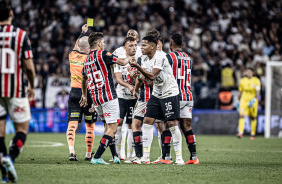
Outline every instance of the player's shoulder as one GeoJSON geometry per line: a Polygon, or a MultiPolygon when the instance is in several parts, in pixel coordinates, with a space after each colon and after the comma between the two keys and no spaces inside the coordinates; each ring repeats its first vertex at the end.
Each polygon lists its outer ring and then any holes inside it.
{"type": "Polygon", "coordinates": [[[252,76],[252,80],[256,82],[260,82],[260,79],[254,76],[253,78],[252,76]]]}
{"type": "Polygon", "coordinates": [[[124,53],[125,51],[123,47],[121,47],[123,46],[119,47],[112,53],[118,56],[124,53]]]}
{"type": "Polygon", "coordinates": [[[240,82],[242,83],[247,82],[245,81],[249,78],[246,77],[242,77],[244,78],[241,78],[240,82]]]}

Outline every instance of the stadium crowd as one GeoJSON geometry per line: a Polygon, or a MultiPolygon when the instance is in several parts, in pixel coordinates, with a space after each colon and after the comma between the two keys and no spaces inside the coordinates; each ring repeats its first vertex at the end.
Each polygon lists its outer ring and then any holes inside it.
{"type": "Polygon", "coordinates": [[[275,0],[252,0],[248,1],[238,0],[178,0],[172,1],[148,0],[133,0],[129,1],[117,0],[59,0],[53,1],[47,0],[43,1],[29,0],[13,0],[12,5],[14,9],[14,24],[27,31],[29,37],[31,41],[38,82],[37,87],[42,89],[44,95],[47,82],[49,76],[64,77],[70,77],[68,55],[81,31],[81,26],[86,22],[87,18],[94,18],[94,26],[88,31],[102,31],[105,36],[106,50],[113,51],[118,47],[122,45],[123,39],[129,29],[136,29],[142,39],[149,29],[158,29],[165,41],[164,51],[169,53],[169,36],[176,32],[185,36],[185,49],[190,55],[193,61],[192,84],[195,96],[195,108],[214,108],[218,92],[224,88],[228,90],[237,89],[245,67],[254,67],[256,75],[260,78],[262,86],[260,106],[264,107],[265,76],[266,62],[270,60],[282,61],[282,37],[277,35],[282,35],[282,2],[275,0]]]}

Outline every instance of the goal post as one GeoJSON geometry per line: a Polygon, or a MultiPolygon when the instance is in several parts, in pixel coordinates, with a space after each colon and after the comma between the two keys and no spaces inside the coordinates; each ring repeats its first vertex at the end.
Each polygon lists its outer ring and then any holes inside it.
{"type": "MultiPolygon", "coordinates": [[[[272,109],[273,105],[272,103],[273,99],[271,98],[276,98],[277,95],[272,95],[275,93],[281,93],[281,91],[282,85],[275,86],[274,84],[275,80],[277,77],[281,79],[280,80],[278,83],[279,84],[281,80],[281,84],[282,82],[282,61],[267,61],[266,66],[266,79],[265,84],[266,82],[265,89],[266,87],[265,102],[265,124],[264,137],[266,138],[270,138],[272,134],[271,133],[271,128],[272,130],[271,123],[272,109]],[[276,75],[277,73],[276,78],[273,73],[275,68],[279,68],[277,72],[276,71],[276,75]],[[279,92],[277,92],[277,88],[280,87],[279,92]],[[279,77],[281,74],[281,78],[279,77]]],[[[281,101],[279,97],[276,102],[279,100],[281,101]]],[[[275,109],[275,111],[280,110],[280,109],[275,109]]],[[[282,109],[281,108],[281,113],[282,113],[282,109]]]]}

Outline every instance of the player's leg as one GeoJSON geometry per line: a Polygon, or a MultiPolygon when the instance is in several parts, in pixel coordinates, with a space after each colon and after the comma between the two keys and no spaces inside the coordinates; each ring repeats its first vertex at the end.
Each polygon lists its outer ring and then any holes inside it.
{"type": "MultiPolygon", "coordinates": [[[[119,156],[122,156],[120,155],[121,151],[122,134],[123,133],[122,131],[122,127],[124,122],[125,114],[126,116],[127,107],[126,100],[121,98],[118,98],[119,107],[120,111],[120,117],[118,125],[117,130],[115,137],[116,150],[119,156]]],[[[124,157],[123,158],[124,160],[124,157]]]]}
{"type": "Polygon", "coordinates": [[[127,122],[127,118],[126,117],[123,121],[122,127],[121,130],[121,139],[120,152],[120,156],[121,160],[124,160],[126,158],[125,151],[125,145],[127,134],[127,125],[126,120],[127,122]]]}
{"type": "Polygon", "coordinates": [[[257,120],[258,106],[258,102],[257,99],[253,107],[251,108],[250,109],[251,128],[251,135],[250,139],[253,140],[254,140],[255,134],[256,134],[257,120]]]}
{"type": "MultiPolygon", "coordinates": [[[[117,131],[118,124],[117,122],[119,119],[119,109],[118,100],[116,99],[110,101],[98,106],[102,107],[102,109],[106,123],[107,123],[107,130],[101,139],[100,144],[94,156],[91,160],[91,163],[94,164],[108,164],[102,159],[101,158],[102,155],[106,149],[110,144],[113,144],[115,135],[117,131]]],[[[120,163],[120,161],[117,154],[115,149],[113,150],[111,149],[113,157],[114,157],[113,162],[116,163],[120,163]]],[[[98,112],[98,114],[102,114],[100,113],[98,112]]],[[[95,109],[97,110],[96,106],[95,109]]]]}
{"type": "Polygon", "coordinates": [[[163,116],[159,99],[152,95],[147,104],[147,107],[145,117],[143,123],[143,150],[144,152],[143,157],[146,162],[150,161],[150,152],[151,146],[153,139],[153,125],[156,119],[163,120],[163,116]]]}
{"type": "MultiPolygon", "coordinates": [[[[143,151],[142,136],[143,136],[142,129],[143,121],[146,110],[146,108],[147,102],[145,102],[137,101],[135,106],[132,123],[132,130],[133,134],[134,148],[136,156],[139,160],[143,155],[143,151]]],[[[135,163],[135,160],[133,160],[133,163],[135,163]]]]}
{"type": "Polygon", "coordinates": [[[157,120],[155,121],[156,125],[155,123],[157,130],[158,128],[158,141],[161,152],[161,155],[156,161],[160,160],[162,156],[162,134],[164,130],[164,122],[159,120],[157,120]]]}
{"type": "Polygon", "coordinates": [[[79,102],[81,95],[79,92],[81,92],[81,90],[72,88],[70,92],[70,94],[68,102],[68,128],[66,132],[66,134],[69,150],[70,155],[69,156],[69,160],[72,161],[78,161],[77,156],[76,158],[76,153],[74,148],[76,131],[78,126],[78,123],[81,122],[82,114],[82,109],[79,104],[79,102]]]}
{"type": "Polygon", "coordinates": [[[6,127],[7,109],[5,101],[3,98],[0,98],[0,166],[2,177],[2,182],[8,182],[7,175],[6,171],[4,167],[1,163],[2,158],[6,156],[7,154],[7,149],[5,143],[5,135],[6,127]]]}
{"type": "MultiPolygon", "coordinates": [[[[0,166],[2,177],[2,182],[5,183],[3,182],[8,182],[7,175],[5,168],[3,167],[1,163],[1,159],[7,155],[7,149],[5,143],[5,139],[6,123],[6,115],[2,115],[0,118],[0,166]]],[[[0,113],[1,115],[1,111],[0,109],[0,113]]],[[[0,108],[1,110],[1,106],[0,108]]]]}
{"type": "Polygon", "coordinates": [[[238,131],[237,137],[239,138],[243,138],[244,129],[245,123],[245,118],[248,113],[249,109],[248,107],[248,103],[244,101],[241,100],[240,102],[239,113],[238,131]]]}
{"type": "Polygon", "coordinates": [[[133,138],[132,125],[131,127],[132,123],[132,119],[135,103],[136,105],[136,100],[134,99],[130,100],[127,100],[127,104],[126,121],[127,126],[128,124],[128,128],[127,145],[127,161],[128,161],[132,160],[133,156],[136,156],[134,155],[133,154],[133,138]]]}
{"type": "Polygon", "coordinates": [[[172,96],[174,97],[169,97],[164,99],[160,99],[161,111],[167,124],[169,128],[170,132],[166,131],[163,132],[163,153],[162,158],[163,159],[156,163],[169,164],[171,163],[170,158],[170,147],[171,138],[172,136],[173,140],[174,149],[176,153],[176,160],[178,160],[182,159],[182,136],[180,130],[178,126],[179,110],[180,112],[179,105],[179,97],[177,96],[172,96]]]}

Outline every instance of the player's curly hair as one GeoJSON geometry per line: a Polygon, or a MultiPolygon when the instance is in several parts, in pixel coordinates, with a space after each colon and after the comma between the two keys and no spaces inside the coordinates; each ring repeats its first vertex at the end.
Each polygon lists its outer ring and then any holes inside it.
{"type": "Polygon", "coordinates": [[[89,46],[90,44],[90,48],[92,48],[96,46],[99,40],[100,41],[103,37],[103,33],[101,32],[93,32],[91,33],[90,34],[88,40],[89,46]]]}
{"type": "Polygon", "coordinates": [[[146,34],[146,36],[152,36],[156,37],[157,40],[160,40],[160,32],[158,30],[152,29],[153,30],[149,30],[146,34]]]}
{"type": "Polygon", "coordinates": [[[182,39],[182,35],[177,33],[173,34],[171,37],[171,41],[172,39],[174,43],[178,46],[182,46],[183,40],[182,39]]]}
{"type": "Polygon", "coordinates": [[[9,14],[11,9],[11,4],[10,0],[0,0],[0,21],[4,21],[8,19],[9,18],[9,14]]]}
{"type": "Polygon", "coordinates": [[[123,42],[123,46],[125,46],[126,43],[130,41],[131,42],[132,41],[136,41],[136,39],[130,36],[129,37],[125,37],[123,42]]]}

